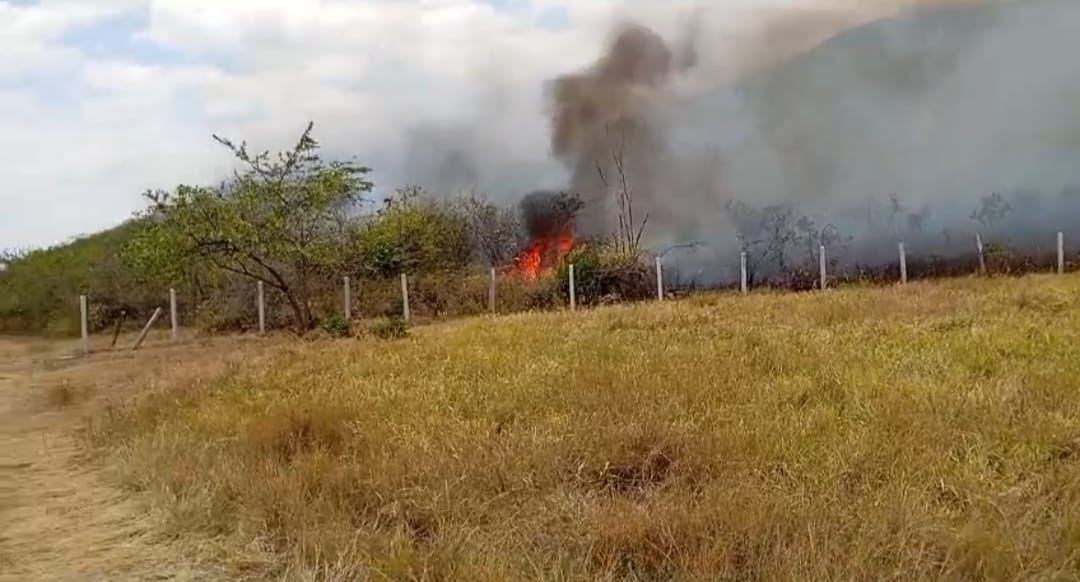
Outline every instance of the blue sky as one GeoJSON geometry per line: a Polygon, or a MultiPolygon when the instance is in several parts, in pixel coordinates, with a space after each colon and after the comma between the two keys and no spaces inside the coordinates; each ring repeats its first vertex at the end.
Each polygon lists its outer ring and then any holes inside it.
{"type": "MultiPolygon", "coordinates": [[[[643,20],[665,32],[684,26],[693,7],[707,6],[713,15],[709,41],[739,43],[747,13],[763,6],[788,7],[792,0],[297,0],[0,0],[0,175],[0,249],[48,245],[117,224],[142,207],[141,192],[185,182],[214,182],[231,169],[232,159],[209,138],[214,133],[247,140],[258,149],[284,148],[311,119],[327,153],[356,156],[374,168],[377,186],[387,190],[417,180],[415,158],[422,151],[429,166],[442,147],[464,142],[474,154],[472,187],[502,191],[558,184],[563,170],[550,158],[543,95],[544,81],[587,65],[599,55],[615,22],[627,18],[643,20]]],[[[862,5],[855,0],[805,0],[804,5],[823,2],[862,5]]],[[[708,53],[723,56],[731,51],[721,47],[708,53]]]]}

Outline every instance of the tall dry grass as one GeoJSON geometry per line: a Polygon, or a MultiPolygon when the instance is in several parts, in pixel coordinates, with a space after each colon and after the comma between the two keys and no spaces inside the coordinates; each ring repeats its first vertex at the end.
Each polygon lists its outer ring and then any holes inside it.
{"type": "Polygon", "coordinates": [[[1080,276],[984,281],[958,280],[899,289],[850,288],[819,294],[705,295],[677,303],[614,307],[592,312],[481,318],[415,330],[407,340],[249,344],[245,363],[201,378],[190,370],[183,382],[160,378],[139,397],[98,417],[90,431],[97,444],[120,460],[125,485],[148,493],[179,536],[190,531],[215,536],[238,578],[308,580],[942,580],[1075,580],[1080,573],[1080,276]]]}

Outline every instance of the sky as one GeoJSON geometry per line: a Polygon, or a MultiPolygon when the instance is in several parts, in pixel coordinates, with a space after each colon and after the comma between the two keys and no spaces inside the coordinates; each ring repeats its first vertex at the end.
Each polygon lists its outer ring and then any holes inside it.
{"type": "MultiPolygon", "coordinates": [[[[506,175],[535,177],[537,182],[561,180],[560,168],[549,156],[547,121],[544,112],[544,82],[588,65],[600,54],[614,23],[621,19],[645,20],[662,31],[686,26],[697,0],[355,0],[0,0],[0,191],[0,249],[47,246],[118,224],[145,206],[140,194],[148,189],[170,189],[181,183],[215,183],[234,167],[230,153],[212,140],[212,134],[248,141],[254,150],[280,150],[294,141],[309,120],[316,122],[315,135],[330,155],[353,156],[371,167],[380,193],[414,181],[409,163],[457,139],[482,140],[498,157],[483,164],[485,183],[499,184],[499,167],[506,175]]],[[[719,38],[737,32],[760,7],[856,2],[852,0],[713,0],[719,38]]],[[[504,183],[503,188],[526,188],[526,184],[504,183]]]]}
{"type": "Polygon", "coordinates": [[[473,115],[501,115],[513,126],[506,152],[543,164],[546,138],[541,81],[595,59],[604,40],[593,33],[620,7],[612,0],[41,0],[0,0],[0,176],[0,249],[48,245],[117,224],[142,207],[141,192],[189,182],[213,183],[233,167],[229,152],[211,140],[212,133],[250,142],[256,150],[285,148],[310,120],[316,122],[315,134],[330,154],[354,156],[374,169],[373,177],[382,190],[402,185],[400,158],[415,145],[415,129],[466,120],[473,115]]]}

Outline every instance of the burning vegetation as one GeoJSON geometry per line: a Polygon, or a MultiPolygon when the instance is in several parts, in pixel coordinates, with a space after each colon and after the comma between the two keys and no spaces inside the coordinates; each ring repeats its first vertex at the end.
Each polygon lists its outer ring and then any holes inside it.
{"type": "Polygon", "coordinates": [[[582,207],[582,202],[577,197],[564,193],[540,191],[532,193],[524,198],[520,206],[523,226],[529,237],[529,241],[522,253],[516,258],[513,267],[514,272],[528,280],[536,280],[544,273],[552,270],[578,245],[574,229],[574,220],[577,213],[582,207]]]}

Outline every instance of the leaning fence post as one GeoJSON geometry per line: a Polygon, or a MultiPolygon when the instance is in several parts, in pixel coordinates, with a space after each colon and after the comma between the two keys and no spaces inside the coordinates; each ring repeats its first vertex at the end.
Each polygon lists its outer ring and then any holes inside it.
{"type": "Polygon", "coordinates": [[[741,291],[744,295],[749,293],[748,271],[747,256],[746,252],[742,252],[740,259],[741,283],[741,291]]]}
{"type": "Polygon", "coordinates": [[[575,270],[575,265],[571,264],[569,267],[569,298],[571,311],[576,311],[576,293],[575,270]]]}
{"type": "Polygon", "coordinates": [[[131,351],[136,351],[142,345],[150,330],[161,314],[162,310],[159,306],[155,310],[151,317],[145,325],[133,346],[132,345],[131,351]]]}
{"type": "Polygon", "coordinates": [[[179,325],[178,312],[177,295],[175,289],[170,289],[169,297],[170,301],[171,336],[171,338],[175,343],[179,338],[179,325]]]}
{"type": "Polygon", "coordinates": [[[820,245],[819,250],[820,289],[822,290],[827,289],[827,264],[826,249],[825,245],[820,245]]]}
{"type": "Polygon", "coordinates": [[[900,276],[902,285],[907,285],[908,281],[907,258],[905,244],[906,243],[900,242],[898,246],[899,250],[900,266],[900,276]]]}
{"type": "Polygon", "coordinates": [[[658,300],[662,302],[664,299],[664,288],[663,275],[662,258],[658,256],[655,261],[656,263],[656,269],[657,291],[658,300]]]}
{"type": "Polygon", "coordinates": [[[403,306],[403,318],[407,323],[411,319],[408,282],[407,274],[403,273],[400,275],[403,306]]]}
{"type": "Polygon", "coordinates": [[[80,295],[80,319],[81,341],[81,348],[84,356],[88,356],[90,351],[89,345],[88,322],[88,299],[86,295],[80,295]]]}
{"type": "Polygon", "coordinates": [[[497,299],[496,295],[497,289],[497,270],[493,267],[490,271],[490,277],[488,295],[489,310],[492,315],[497,315],[497,299]]]}
{"type": "Polygon", "coordinates": [[[259,334],[266,334],[265,307],[265,302],[264,283],[261,281],[257,281],[257,304],[258,318],[259,334]]]}
{"type": "Polygon", "coordinates": [[[1064,232],[1057,232],[1058,272],[1060,274],[1065,274],[1065,257],[1064,232]]]}
{"type": "Polygon", "coordinates": [[[352,310],[351,287],[351,280],[349,276],[345,276],[343,281],[344,289],[344,313],[346,321],[352,321],[352,310]]]}
{"type": "Polygon", "coordinates": [[[113,335],[112,340],[110,345],[110,349],[115,349],[124,322],[127,314],[125,310],[121,310],[120,316],[116,321],[113,335]]]}
{"type": "Polygon", "coordinates": [[[986,275],[988,271],[985,258],[983,241],[981,237],[981,233],[976,233],[976,241],[978,256],[980,275],[986,275]]]}

